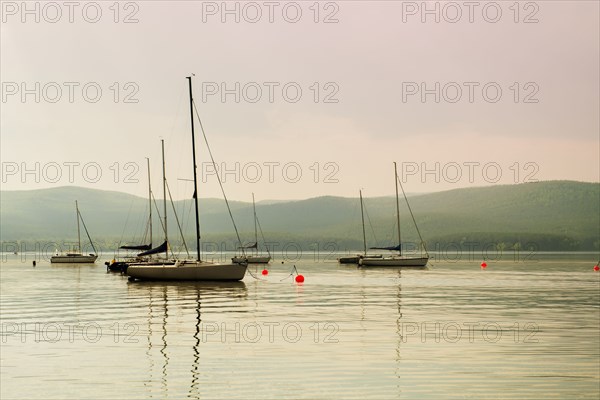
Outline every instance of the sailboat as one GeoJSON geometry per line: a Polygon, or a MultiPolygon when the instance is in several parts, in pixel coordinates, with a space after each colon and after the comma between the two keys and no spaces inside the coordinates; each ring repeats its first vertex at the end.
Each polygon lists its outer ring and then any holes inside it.
{"type": "MultiPolygon", "coordinates": [[[[133,245],[123,245],[118,248],[124,250],[146,251],[152,249],[152,193],[150,175],[150,167],[149,158],[146,158],[147,162],[148,186],[149,208],[149,215],[147,229],[147,233],[149,233],[149,244],[133,245]]],[[[142,261],[137,257],[126,257],[120,260],[114,259],[110,262],[105,262],[108,271],[115,272],[125,272],[129,263],[142,261]]]]}
{"type": "Polygon", "coordinates": [[[403,189],[402,190],[403,194],[417,231],[421,240],[421,244],[425,250],[425,256],[415,257],[411,257],[402,255],[402,247],[400,227],[400,219],[398,197],[398,179],[396,162],[394,162],[396,197],[396,209],[398,241],[398,245],[391,247],[372,247],[371,249],[385,250],[398,252],[399,254],[381,258],[371,257],[363,258],[359,260],[359,266],[366,266],[393,267],[425,267],[428,261],[429,257],[411,209],[403,189]]]}
{"type": "Polygon", "coordinates": [[[123,260],[119,261],[114,260],[110,263],[106,263],[108,271],[117,272],[126,272],[130,264],[174,264],[175,260],[168,259],[168,245],[166,203],[166,179],[164,153],[164,140],[161,141],[163,168],[163,185],[164,207],[164,219],[163,228],[165,235],[164,242],[156,248],[152,248],[152,193],[150,181],[150,171],[149,160],[147,157],[148,179],[149,207],[149,218],[148,222],[149,238],[150,244],[134,245],[128,245],[120,246],[120,249],[142,251],[134,257],[127,257],[123,260]],[[151,255],[165,253],[165,259],[157,260],[150,257],[151,255]]]}
{"type": "Polygon", "coordinates": [[[375,258],[382,258],[382,255],[367,255],[367,249],[365,228],[364,213],[364,207],[363,203],[362,190],[359,190],[360,201],[361,209],[362,229],[363,237],[363,254],[359,254],[352,256],[339,257],[337,261],[341,264],[359,264],[360,260],[366,257],[375,258]]]}
{"type": "Polygon", "coordinates": [[[195,143],[194,120],[194,104],[192,90],[192,78],[187,76],[189,88],[192,145],[194,193],[195,215],[197,259],[177,260],[174,264],[164,263],[149,264],[141,263],[134,263],[129,265],[126,272],[130,280],[162,280],[177,281],[181,280],[196,281],[238,281],[244,278],[248,265],[246,262],[236,263],[225,263],[221,264],[204,261],[201,258],[200,235],[197,188],[197,169],[195,143]]]}
{"type": "MultiPolygon", "coordinates": [[[[253,203],[254,220],[255,236],[255,242],[248,246],[242,247],[245,249],[252,249],[256,250],[255,255],[249,256],[236,256],[232,258],[232,262],[236,263],[245,262],[256,264],[266,264],[270,262],[271,256],[269,250],[267,246],[265,246],[267,251],[267,256],[258,254],[258,244],[257,227],[258,221],[256,211],[254,193],[252,193],[253,203]]],[[[261,233],[262,235],[262,228],[261,233]]]]}
{"type": "Polygon", "coordinates": [[[151,248],[139,248],[142,250],[146,250],[136,256],[142,260],[137,263],[146,265],[150,264],[163,265],[167,264],[171,265],[175,263],[175,260],[170,260],[168,256],[169,244],[167,225],[167,211],[166,170],[164,152],[164,140],[161,139],[162,168],[163,184],[163,210],[164,218],[163,223],[164,239],[163,243],[156,247],[148,246],[151,248]],[[151,255],[165,253],[165,259],[156,260],[149,257],[151,255]]]}
{"type": "Polygon", "coordinates": [[[78,242],[78,246],[77,251],[69,252],[60,255],[56,254],[50,258],[50,263],[95,263],[97,257],[97,252],[89,235],[89,233],[81,215],[78,208],[78,204],[77,200],[75,201],[76,209],[77,224],[78,242]],[[85,255],[81,253],[80,226],[80,219],[91,245],[94,250],[94,254],[85,255]]]}

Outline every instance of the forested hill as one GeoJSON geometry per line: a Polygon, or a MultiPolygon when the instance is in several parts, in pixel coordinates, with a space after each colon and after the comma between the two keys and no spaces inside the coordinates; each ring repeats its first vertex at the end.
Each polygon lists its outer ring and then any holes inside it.
{"type": "MultiPolygon", "coordinates": [[[[477,242],[484,243],[495,242],[500,246],[511,247],[534,243],[538,250],[600,250],[600,184],[569,181],[547,181],[545,182],[458,189],[409,197],[410,203],[423,237],[430,248],[436,244],[456,243],[461,244],[477,242]]],[[[81,212],[92,237],[101,240],[140,241],[146,225],[148,210],[148,200],[124,193],[71,187],[26,191],[1,191],[1,241],[64,240],[76,237],[74,200],[78,199],[81,212]]],[[[362,230],[359,199],[325,196],[303,200],[257,203],[257,213],[262,229],[268,241],[293,240],[301,244],[335,242],[342,248],[362,248],[362,230]]],[[[387,245],[396,243],[395,197],[366,198],[365,202],[367,241],[372,245],[387,245]]],[[[201,225],[204,238],[234,239],[234,232],[223,199],[200,199],[201,225]]],[[[244,240],[251,241],[254,228],[251,202],[229,202],[244,240]]],[[[192,237],[193,231],[192,200],[184,200],[174,204],[186,235],[192,237]]],[[[401,222],[403,241],[417,241],[417,235],[405,202],[401,199],[401,222]]],[[[177,231],[171,205],[168,205],[169,232],[174,235],[177,231]]],[[[160,224],[156,218],[154,224],[155,238],[162,235],[160,224]]],[[[162,212],[162,201],[155,205],[162,212]]]]}

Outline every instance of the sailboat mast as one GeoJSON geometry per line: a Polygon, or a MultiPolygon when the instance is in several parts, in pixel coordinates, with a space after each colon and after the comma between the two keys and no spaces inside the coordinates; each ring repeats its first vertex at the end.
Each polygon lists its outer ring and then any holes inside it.
{"type": "Polygon", "coordinates": [[[400,223],[399,205],[398,194],[398,182],[397,169],[396,162],[394,162],[395,180],[396,201],[397,217],[397,226],[398,236],[399,252],[401,256],[402,254],[402,246],[401,242],[400,223]]]}
{"type": "Polygon", "coordinates": [[[152,193],[151,189],[150,170],[150,165],[149,158],[146,158],[147,162],[148,182],[149,204],[149,232],[150,246],[152,249],[152,193]]]}
{"type": "Polygon", "coordinates": [[[163,209],[164,215],[164,224],[165,242],[167,242],[166,256],[168,259],[168,245],[167,222],[167,212],[166,181],[166,170],[165,166],[164,145],[164,140],[161,139],[162,161],[163,183],[163,193],[164,205],[163,209]]]}
{"type": "Polygon", "coordinates": [[[76,214],[77,222],[78,240],[78,252],[81,253],[81,249],[80,234],[80,225],[79,220],[80,216],[79,215],[78,204],[77,200],[75,201],[76,205],[76,214]]]}
{"type": "Polygon", "coordinates": [[[191,123],[192,145],[193,165],[194,187],[195,216],[196,232],[197,254],[197,260],[201,262],[200,245],[200,234],[199,221],[198,204],[197,181],[197,167],[196,162],[195,139],[194,127],[193,106],[192,81],[192,77],[187,77],[189,86],[190,110],[191,123]]]}
{"type": "Polygon", "coordinates": [[[360,199],[361,207],[362,228],[363,235],[364,253],[366,256],[367,250],[366,240],[365,225],[364,216],[363,203],[362,190],[359,190],[360,199]]]}
{"type": "Polygon", "coordinates": [[[258,254],[258,247],[257,228],[257,220],[255,204],[255,200],[254,193],[252,193],[253,201],[253,209],[254,217],[255,235],[256,251],[258,254]]]}

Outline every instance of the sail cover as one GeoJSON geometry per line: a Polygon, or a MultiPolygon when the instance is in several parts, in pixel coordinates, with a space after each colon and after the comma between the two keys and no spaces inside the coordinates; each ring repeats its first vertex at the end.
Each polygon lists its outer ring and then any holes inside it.
{"type": "Polygon", "coordinates": [[[250,245],[247,246],[243,246],[239,248],[250,249],[257,249],[257,242],[254,243],[250,245]]]}
{"type": "Polygon", "coordinates": [[[141,251],[145,250],[149,250],[152,248],[152,244],[147,244],[149,245],[144,245],[120,246],[120,249],[133,250],[141,250],[141,251]]]}
{"type": "Polygon", "coordinates": [[[390,247],[371,247],[370,249],[384,250],[393,251],[399,251],[401,250],[400,245],[396,245],[398,246],[390,247]]]}
{"type": "Polygon", "coordinates": [[[167,240],[159,246],[155,248],[138,254],[137,256],[143,256],[167,252],[168,248],[167,240]]]}

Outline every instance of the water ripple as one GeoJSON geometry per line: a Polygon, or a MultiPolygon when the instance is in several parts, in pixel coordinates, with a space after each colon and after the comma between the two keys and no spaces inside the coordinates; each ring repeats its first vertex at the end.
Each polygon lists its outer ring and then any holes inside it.
{"type": "Polygon", "coordinates": [[[341,398],[356,399],[405,398],[598,398],[600,347],[600,274],[592,272],[587,264],[575,262],[495,263],[482,272],[476,263],[437,263],[427,270],[364,269],[301,260],[295,264],[306,277],[305,285],[296,285],[289,276],[290,266],[273,264],[267,277],[259,281],[250,276],[238,283],[130,283],[123,275],[107,274],[102,266],[56,266],[40,263],[35,269],[11,258],[0,266],[2,343],[0,370],[2,378],[1,397],[96,398],[100,392],[105,398],[341,398]]]}

